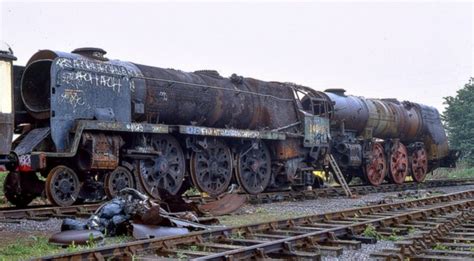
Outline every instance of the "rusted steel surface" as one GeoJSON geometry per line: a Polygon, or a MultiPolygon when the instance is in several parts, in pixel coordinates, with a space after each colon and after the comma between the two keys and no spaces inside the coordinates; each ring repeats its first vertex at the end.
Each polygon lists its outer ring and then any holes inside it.
{"type": "Polygon", "coordinates": [[[188,73],[176,70],[159,68],[136,64],[145,77],[146,85],[145,114],[150,117],[159,114],[160,120],[169,124],[183,124],[187,125],[191,122],[198,122],[200,126],[215,127],[223,127],[227,126],[242,129],[254,129],[266,127],[276,128],[290,124],[292,120],[296,118],[296,112],[293,106],[287,106],[293,103],[293,92],[285,84],[273,82],[266,82],[234,75],[229,78],[224,78],[214,71],[200,71],[193,73],[188,73]]]}
{"type": "Polygon", "coordinates": [[[66,207],[50,206],[39,206],[29,207],[24,209],[10,208],[4,208],[0,209],[0,220],[17,219],[25,218],[34,219],[42,219],[53,216],[58,217],[83,216],[88,216],[98,208],[101,204],[85,204],[87,205],[70,206],[66,207]]]}
{"type": "Polygon", "coordinates": [[[414,230],[416,228],[419,232],[394,243],[397,247],[370,254],[374,258],[380,260],[461,260],[474,259],[474,253],[472,250],[474,246],[474,237],[472,232],[474,227],[474,212],[471,208],[467,210],[440,216],[436,219],[427,220],[426,222],[417,222],[416,224],[407,223],[408,227],[411,224],[414,230]]]}
{"type": "Polygon", "coordinates": [[[384,150],[383,146],[379,143],[372,143],[372,149],[370,152],[371,156],[366,164],[364,171],[365,177],[369,184],[376,186],[380,185],[384,180],[386,174],[387,166],[387,159],[384,150]]]}
{"type": "Polygon", "coordinates": [[[246,202],[247,198],[245,195],[233,194],[226,194],[214,201],[209,202],[204,204],[198,205],[198,207],[202,212],[207,213],[213,216],[217,216],[229,214],[235,211],[243,206],[246,202]]]}
{"type": "Polygon", "coordinates": [[[81,251],[74,253],[61,254],[42,258],[44,260],[102,259],[111,258],[118,259],[153,252],[155,258],[161,257],[166,258],[184,254],[188,258],[194,258],[198,260],[218,260],[260,258],[305,257],[318,258],[321,254],[321,249],[330,250],[329,246],[351,245],[355,247],[360,247],[360,242],[354,239],[370,225],[378,229],[404,224],[413,221],[423,221],[444,213],[460,211],[472,208],[474,204],[474,191],[465,191],[463,192],[428,198],[395,203],[356,208],[335,212],[274,221],[192,233],[182,236],[145,240],[81,251]]]}
{"type": "Polygon", "coordinates": [[[405,179],[409,172],[409,162],[408,153],[406,147],[401,142],[395,141],[390,147],[389,157],[388,161],[389,171],[388,175],[390,180],[394,183],[398,184],[402,184],[405,180],[405,179]]]}
{"type": "Polygon", "coordinates": [[[422,141],[427,145],[428,159],[440,159],[449,156],[449,150],[447,142],[447,137],[442,124],[438,111],[433,107],[411,102],[400,102],[395,99],[369,99],[349,95],[345,95],[343,90],[337,89],[333,90],[329,89],[326,93],[330,99],[334,102],[334,114],[333,119],[336,127],[342,127],[354,131],[363,136],[369,138],[373,137],[383,139],[394,138],[398,138],[406,144],[417,141],[422,141]]]}
{"type": "Polygon", "coordinates": [[[21,94],[26,108],[32,116],[38,119],[51,119],[51,135],[58,151],[63,151],[70,146],[66,133],[72,130],[76,119],[97,119],[102,121],[162,123],[176,125],[196,125],[206,127],[246,129],[255,130],[266,128],[275,129],[292,124],[298,117],[291,83],[266,82],[234,75],[229,78],[222,77],[213,71],[199,71],[192,74],[176,70],[145,66],[122,61],[105,59],[101,56],[95,57],[96,51],[85,57],[83,52],[67,53],[43,50],[33,55],[26,66],[21,85],[21,94]],[[101,99],[96,98],[99,88],[101,99]]]}
{"type": "Polygon", "coordinates": [[[112,170],[118,167],[119,161],[119,149],[124,144],[123,140],[121,136],[115,135],[106,135],[102,133],[95,134],[88,132],[84,132],[82,138],[82,146],[83,150],[80,155],[87,159],[82,161],[79,165],[81,167],[85,170],[94,169],[105,169],[112,170]]]}

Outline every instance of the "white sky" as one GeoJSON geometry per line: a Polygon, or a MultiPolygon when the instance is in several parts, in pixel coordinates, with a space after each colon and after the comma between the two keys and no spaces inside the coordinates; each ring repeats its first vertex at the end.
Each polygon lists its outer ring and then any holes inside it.
{"type": "Polygon", "coordinates": [[[276,2],[223,2],[177,2],[63,3],[59,2],[39,3],[23,3],[4,1],[0,3],[0,39],[10,45],[18,58],[18,64],[24,64],[35,51],[42,49],[69,51],[77,47],[92,46],[105,49],[109,58],[131,61],[144,64],[190,71],[202,69],[214,69],[229,77],[232,73],[264,80],[287,81],[298,83],[320,90],[328,88],[345,88],[349,93],[368,97],[387,98],[391,97],[423,103],[442,109],[442,97],[455,94],[473,75],[474,44],[473,21],[474,4],[467,2],[448,3],[412,2],[391,3],[369,2],[350,3],[316,2],[276,2]]]}

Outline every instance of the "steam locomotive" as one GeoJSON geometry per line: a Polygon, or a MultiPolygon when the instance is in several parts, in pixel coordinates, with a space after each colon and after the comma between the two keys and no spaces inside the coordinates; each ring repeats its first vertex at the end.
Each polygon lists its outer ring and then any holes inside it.
{"type": "Polygon", "coordinates": [[[438,167],[452,167],[456,159],[455,152],[449,149],[445,132],[436,109],[425,105],[388,99],[369,99],[345,95],[344,90],[334,89],[323,92],[292,83],[267,82],[235,75],[225,78],[210,69],[191,73],[108,59],[104,50],[97,48],[79,48],[70,53],[44,50],[35,53],[25,66],[12,65],[15,58],[11,52],[0,52],[0,165],[4,165],[8,172],[4,185],[5,196],[10,203],[19,206],[26,206],[36,197],[44,194],[53,205],[67,206],[83,200],[112,197],[125,187],[139,188],[156,199],[163,193],[177,196],[191,186],[212,196],[217,196],[226,191],[231,183],[237,182],[246,193],[257,194],[270,189],[297,188],[319,185],[320,180],[313,174],[314,170],[328,170],[328,154],[333,155],[348,181],[353,177],[359,177],[376,187],[385,181],[401,184],[409,174],[417,182],[422,182],[428,173],[438,167]]]}

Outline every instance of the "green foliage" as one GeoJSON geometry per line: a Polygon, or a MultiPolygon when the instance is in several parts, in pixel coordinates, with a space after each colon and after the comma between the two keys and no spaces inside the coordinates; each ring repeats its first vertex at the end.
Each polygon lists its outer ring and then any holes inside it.
{"type": "Polygon", "coordinates": [[[442,116],[448,133],[450,144],[452,148],[459,149],[462,153],[462,159],[470,166],[474,166],[474,78],[471,78],[467,84],[462,89],[458,90],[456,96],[452,97],[453,96],[446,97],[444,102],[447,106],[442,116]]]}
{"type": "Polygon", "coordinates": [[[178,252],[177,251],[176,256],[179,260],[184,260],[188,259],[188,256],[182,252],[178,252]]]}
{"type": "Polygon", "coordinates": [[[367,237],[376,238],[378,240],[382,239],[383,238],[382,235],[377,232],[375,227],[373,225],[369,224],[365,229],[362,234],[367,237]]]}
{"type": "Polygon", "coordinates": [[[448,250],[448,247],[440,243],[436,243],[436,245],[432,248],[435,250],[448,250]]]}
{"type": "Polygon", "coordinates": [[[434,170],[432,178],[434,179],[451,178],[470,178],[474,177],[474,167],[468,167],[466,162],[462,161],[464,162],[458,162],[456,168],[452,169],[448,168],[441,168],[434,170]]]}
{"type": "Polygon", "coordinates": [[[30,237],[17,240],[17,243],[9,244],[0,248],[0,260],[4,261],[9,260],[22,260],[29,259],[33,257],[37,257],[45,255],[49,255],[60,251],[60,247],[52,245],[48,243],[48,239],[45,237],[40,237],[32,236],[30,237]]]}
{"type": "Polygon", "coordinates": [[[417,230],[415,227],[411,226],[408,228],[408,234],[410,235],[414,234],[417,230]]]}
{"type": "Polygon", "coordinates": [[[245,239],[244,234],[245,233],[240,230],[239,230],[237,231],[229,236],[231,237],[229,238],[236,239],[245,239]]]}
{"type": "Polygon", "coordinates": [[[7,203],[5,198],[4,195],[3,187],[4,181],[7,175],[7,172],[0,172],[0,204],[5,204],[7,203]]]}
{"type": "Polygon", "coordinates": [[[399,237],[400,230],[396,228],[393,228],[392,231],[392,233],[387,237],[384,239],[391,241],[397,241],[401,239],[400,235],[399,237]]]}

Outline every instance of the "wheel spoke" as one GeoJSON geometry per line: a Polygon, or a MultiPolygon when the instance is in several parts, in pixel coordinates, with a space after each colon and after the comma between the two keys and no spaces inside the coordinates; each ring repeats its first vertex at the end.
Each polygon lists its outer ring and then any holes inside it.
{"type": "Polygon", "coordinates": [[[147,160],[140,160],[140,180],[147,193],[154,198],[159,198],[159,189],[163,189],[175,196],[181,188],[183,181],[185,170],[185,163],[184,154],[178,141],[172,135],[157,135],[151,137],[151,143],[155,149],[161,153],[147,163],[147,160]]]}
{"type": "Polygon", "coordinates": [[[385,176],[386,167],[386,163],[382,145],[378,143],[374,143],[372,146],[372,160],[366,162],[365,173],[366,180],[372,185],[377,186],[382,183],[385,176]]]}
{"type": "Polygon", "coordinates": [[[77,198],[80,188],[80,183],[76,173],[71,169],[65,166],[61,165],[52,169],[48,175],[46,182],[46,194],[50,202],[56,205],[63,206],[67,206],[72,205],[77,198]]]}
{"type": "Polygon", "coordinates": [[[229,147],[221,141],[213,140],[207,143],[207,148],[201,151],[193,153],[191,157],[191,177],[195,186],[201,191],[205,192],[212,196],[216,196],[224,192],[230,183],[232,176],[232,170],[231,153],[229,147]]]}
{"type": "MultiPolygon", "coordinates": [[[[261,143],[258,149],[252,149],[248,151],[246,155],[238,155],[236,176],[239,183],[245,191],[251,194],[257,194],[263,191],[268,185],[270,180],[271,174],[271,167],[270,154],[265,144],[261,143]]],[[[243,148],[243,152],[244,151],[248,150],[248,146],[247,148],[243,148]]]]}

